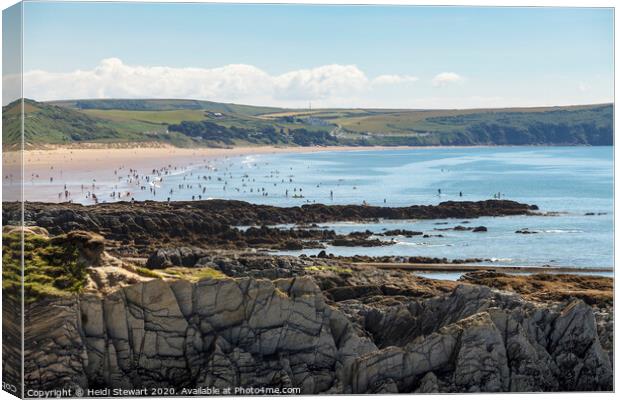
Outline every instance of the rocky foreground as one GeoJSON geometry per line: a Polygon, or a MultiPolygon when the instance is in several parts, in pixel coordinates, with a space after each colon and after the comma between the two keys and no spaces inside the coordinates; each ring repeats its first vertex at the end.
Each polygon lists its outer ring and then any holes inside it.
{"type": "MultiPolygon", "coordinates": [[[[26,295],[25,378],[26,388],[47,389],[78,385],[83,388],[174,388],[177,394],[195,387],[299,387],[303,393],[406,393],[613,390],[613,282],[610,278],[563,275],[512,276],[494,272],[465,274],[459,282],[426,279],[402,270],[381,270],[327,258],[274,257],[265,254],[169,245],[137,257],[124,257],[112,236],[145,224],[146,215],[80,213],[78,206],[57,206],[57,215],[50,204],[43,213],[27,215],[49,228],[53,223],[58,236],[36,226],[26,229],[27,246],[38,244],[27,256],[51,274],[58,273],[57,259],[73,267],[50,281],[39,275],[29,277],[26,295]],[[76,227],[96,227],[100,234],[69,229],[76,227]],[[102,226],[103,219],[115,222],[102,226]]],[[[178,227],[196,232],[207,222],[193,219],[178,227]]],[[[172,224],[162,218],[152,232],[169,232],[172,224]]],[[[17,231],[7,229],[4,240],[9,249],[17,231]]],[[[8,336],[4,342],[5,349],[18,339],[8,336]]],[[[10,320],[17,317],[5,309],[3,317],[10,320]]]]}

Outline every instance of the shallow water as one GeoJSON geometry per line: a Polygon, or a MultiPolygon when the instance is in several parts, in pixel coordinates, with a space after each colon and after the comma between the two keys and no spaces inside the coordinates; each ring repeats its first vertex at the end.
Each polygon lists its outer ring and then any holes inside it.
{"type": "MultiPolygon", "coordinates": [[[[342,233],[368,229],[374,232],[390,229],[419,230],[429,234],[440,234],[445,237],[395,237],[396,245],[371,248],[328,247],[327,252],[343,255],[357,254],[462,258],[492,258],[493,264],[510,265],[545,265],[592,267],[613,267],[613,147],[487,147],[482,148],[442,148],[342,151],[244,156],[217,159],[183,169],[170,170],[161,175],[162,181],[150,171],[139,171],[141,182],[127,182],[127,171],[119,171],[108,180],[98,180],[96,189],[99,200],[111,201],[109,192],[128,191],[135,200],[183,200],[217,198],[242,200],[254,203],[290,206],[308,203],[341,204],[362,204],[397,206],[416,204],[435,204],[448,200],[484,200],[500,193],[502,198],[538,205],[542,211],[562,212],[559,216],[482,218],[469,221],[469,226],[485,225],[489,232],[479,233],[435,230],[463,224],[461,220],[427,221],[385,221],[369,224],[338,223],[325,226],[342,233]],[[540,233],[526,235],[514,233],[523,227],[540,233]],[[143,178],[150,175],[148,184],[143,178]]],[[[74,191],[79,193],[80,177],[63,177],[74,191]]],[[[76,201],[92,204],[81,192],[76,201]]],[[[286,254],[317,253],[321,250],[305,250],[286,254]]],[[[34,181],[30,183],[35,190],[38,183],[34,181]]]]}
{"type": "MultiPolygon", "coordinates": [[[[485,264],[510,265],[538,265],[596,267],[613,267],[613,152],[611,147],[536,147],[531,148],[485,148],[370,151],[284,155],[252,158],[252,161],[279,170],[292,168],[296,186],[302,187],[306,199],[288,199],[280,197],[256,198],[239,197],[250,201],[281,205],[302,204],[304,200],[326,203],[359,203],[364,200],[371,204],[382,205],[435,204],[447,200],[479,200],[492,198],[494,193],[501,192],[503,198],[539,205],[542,211],[562,212],[557,216],[477,218],[464,225],[463,220],[423,221],[387,221],[365,224],[343,223],[321,225],[341,233],[368,229],[374,232],[395,229],[417,230],[444,237],[393,237],[397,245],[369,248],[328,247],[325,251],[339,255],[369,255],[420,256],[458,258],[488,258],[494,260],[485,264]],[[438,231],[455,225],[488,227],[487,233],[474,233],[467,231],[438,231]],[[525,228],[539,233],[525,235],[514,232],[525,228]],[[333,202],[329,196],[329,190],[335,191],[333,202]],[[441,189],[441,196],[437,196],[437,189],[441,189]]],[[[285,254],[317,254],[320,250],[307,250],[282,253],[285,254]]]]}

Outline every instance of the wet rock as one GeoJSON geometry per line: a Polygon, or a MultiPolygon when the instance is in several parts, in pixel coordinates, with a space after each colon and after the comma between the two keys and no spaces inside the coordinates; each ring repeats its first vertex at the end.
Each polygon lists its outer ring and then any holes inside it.
{"type": "MultiPolygon", "coordinates": [[[[90,206],[74,204],[29,203],[25,205],[24,216],[26,225],[36,225],[46,229],[55,236],[75,230],[85,230],[101,234],[105,239],[135,245],[136,249],[128,248],[123,251],[139,251],[145,245],[144,238],[150,238],[150,245],[167,246],[207,246],[216,248],[236,248],[235,243],[242,242],[254,247],[270,247],[290,239],[325,240],[335,238],[333,232],[316,229],[299,229],[285,230],[269,228],[264,225],[288,224],[307,224],[337,221],[361,221],[383,219],[396,220],[421,219],[470,218],[485,216],[526,215],[532,214],[533,206],[506,200],[490,200],[474,202],[464,202],[447,201],[437,205],[400,207],[377,207],[371,206],[310,204],[299,207],[276,207],[229,200],[207,200],[203,201],[161,203],[153,202],[128,202],[106,203],[90,206]],[[240,225],[253,226],[244,232],[234,227],[240,225]]],[[[21,220],[21,211],[12,203],[7,203],[3,209],[3,218],[9,224],[21,220]]]]}
{"type": "Polygon", "coordinates": [[[410,238],[410,237],[423,235],[423,232],[400,229],[396,229],[394,230],[389,230],[382,232],[382,235],[387,236],[404,236],[410,238]]]}
{"type": "Polygon", "coordinates": [[[288,242],[287,240],[283,246],[283,249],[288,250],[302,250],[304,247],[301,241],[289,240],[288,242]]]}
{"type": "Polygon", "coordinates": [[[332,240],[331,243],[333,246],[344,247],[371,247],[388,246],[396,243],[392,241],[385,241],[377,239],[353,238],[340,238],[332,240]]]}
{"type": "Polygon", "coordinates": [[[522,228],[524,229],[520,229],[516,231],[515,232],[515,233],[520,234],[536,234],[541,232],[535,230],[531,230],[528,228],[522,228]]]}

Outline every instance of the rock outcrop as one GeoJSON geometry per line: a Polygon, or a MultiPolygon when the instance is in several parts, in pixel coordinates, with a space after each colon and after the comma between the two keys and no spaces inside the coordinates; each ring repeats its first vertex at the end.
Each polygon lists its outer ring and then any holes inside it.
{"type": "Polygon", "coordinates": [[[359,392],[389,387],[405,392],[416,391],[446,392],[611,390],[613,378],[609,356],[602,346],[598,336],[594,314],[586,304],[578,300],[551,308],[523,301],[518,295],[499,292],[483,286],[462,285],[456,288],[450,295],[392,306],[349,304],[348,314],[354,316],[359,326],[370,333],[380,350],[370,363],[367,355],[360,358],[367,377],[357,383],[353,390],[359,392]]]}
{"type": "MultiPolygon", "coordinates": [[[[24,209],[24,224],[46,228],[53,236],[76,230],[85,230],[97,233],[126,251],[140,252],[155,244],[162,245],[174,242],[178,245],[191,245],[228,248],[264,247],[282,249],[287,248],[287,242],[294,241],[298,248],[320,247],[319,241],[338,239],[333,231],[317,229],[274,229],[263,225],[292,224],[309,224],[318,222],[390,219],[472,218],[484,216],[528,215],[537,210],[536,206],[505,200],[491,200],[472,202],[443,202],[437,205],[400,207],[383,207],[352,205],[330,205],[314,204],[297,207],[278,207],[226,200],[201,201],[161,203],[157,202],[126,203],[122,202],[83,206],[78,204],[26,203],[24,209]],[[234,226],[259,226],[260,228],[239,229],[234,226]]],[[[20,224],[21,220],[21,209],[14,203],[7,203],[3,208],[3,218],[8,223],[20,224]]],[[[380,245],[386,242],[370,241],[371,245],[380,245]]],[[[350,241],[355,237],[338,237],[350,241]]],[[[364,243],[360,236],[357,241],[364,243]]]]}
{"type": "Polygon", "coordinates": [[[538,273],[529,275],[517,274],[511,274],[489,271],[477,271],[467,273],[461,277],[459,281],[487,286],[507,291],[516,291],[529,300],[540,302],[556,302],[569,301],[576,298],[598,308],[607,308],[613,306],[613,280],[603,276],[564,274],[538,273]]]}
{"type": "Polygon", "coordinates": [[[448,293],[427,298],[411,296],[376,296],[371,291],[338,303],[327,300],[311,276],[275,280],[244,278],[207,279],[197,282],[152,280],[125,287],[107,295],[85,294],[68,299],[49,300],[30,305],[26,311],[27,318],[26,349],[27,353],[26,386],[41,389],[72,385],[119,388],[174,387],[177,391],[189,387],[298,387],[305,393],[456,392],[492,391],[612,390],[612,369],[608,353],[602,347],[597,322],[592,308],[579,300],[550,305],[525,301],[519,295],[477,285],[460,284],[448,293]]]}
{"type": "MultiPolygon", "coordinates": [[[[301,249],[313,245],[341,240],[361,246],[375,238],[373,232],[353,232],[345,237],[309,224],[305,229],[268,227],[264,225],[372,219],[449,218],[531,214],[537,207],[508,201],[446,202],[438,205],[395,208],[312,205],[282,208],[231,201],[202,201],[196,202],[103,204],[89,207],[71,204],[26,204],[24,213],[30,235],[59,254],[69,254],[75,285],[57,285],[28,299],[25,306],[25,388],[42,390],[76,386],[83,388],[174,388],[176,395],[189,395],[183,389],[211,387],[221,388],[300,388],[302,393],[412,393],[613,390],[613,280],[604,277],[538,274],[530,276],[483,272],[465,273],[460,282],[426,279],[403,269],[377,269],[367,261],[444,263],[448,260],[419,257],[335,257],[323,252],[317,257],[284,257],[258,252],[255,248],[278,247],[301,249]],[[244,229],[234,225],[259,225],[244,229]]],[[[67,257],[47,259],[49,276],[41,276],[41,269],[27,278],[48,286],[57,283],[57,270],[67,266],[67,257]]],[[[3,308],[9,346],[19,341],[17,316],[3,308]]],[[[19,220],[18,208],[9,203],[2,210],[5,221],[19,220]]],[[[394,231],[383,234],[418,235],[423,232],[394,231]]],[[[467,226],[463,230],[485,231],[467,226]]]]}

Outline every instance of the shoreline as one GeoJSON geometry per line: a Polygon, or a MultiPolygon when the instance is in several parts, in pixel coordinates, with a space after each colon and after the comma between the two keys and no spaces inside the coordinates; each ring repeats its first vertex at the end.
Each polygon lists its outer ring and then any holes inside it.
{"type": "Polygon", "coordinates": [[[76,191],[79,187],[75,181],[85,185],[106,183],[111,184],[116,177],[115,170],[132,170],[149,175],[151,171],[169,167],[176,169],[186,169],[198,164],[206,164],[212,161],[242,156],[329,152],[342,152],[440,148],[448,146],[370,146],[366,147],[356,146],[242,146],[226,148],[203,147],[197,148],[181,148],[166,144],[148,143],[147,145],[128,147],[117,147],[113,145],[75,146],[55,146],[44,149],[30,149],[22,151],[3,151],[3,164],[4,176],[9,178],[9,187],[17,183],[23,171],[24,198],[34,198],[38,201],[54,201],[62,187],[58,182],[66,183],[70,190],[76,191]],[[29,185],[34,181],[38,182],[36,186],[29,185]]]}
{"type": "MultiPolygon", "coordinates": [[[[148,160],[159,157],[174,156],[180,156],[196,158],[207,157],[224,157],[248,155],[277,154],[312,153],[318,152],[404,150],[447,149],[492,148],[566,147],[564,146],[529,145],[524,146],[510,145],[502,145],[426,146],[278,146],[271,145],[257,146],[213,147],[184,148],[161,143],[131,143],[103,144],[93,143],[76,146],[69,146],[57,145],[42,149],[29,149],[23,150],[24,167],[33,166],[49,165],[54,162],[67,162],[67,153],[71,156],[70,161],[79,163],[84,161],[93,162],[99,161],[101,156],[105,156],[107,162],[116,161],[130,157],[131,161],[148,160]]],[[[3,151],[5,168],[20,162],[19,150],[3,151]]]]}
{"type": "Polygon", "coordinates": [[[154,147],[80,147],[60,146],[48,149],[31,149],[23,151],[23,156],[19,157],[19,151],[3,151],[4,168],[17,167],[23,159],[25,169],[46,166],[65,167],[87,167],[100,166],[114,167],[109,164],[121,162],[125,164],[133,164],[145,162],[150,166],[154,160],[159,166],[169,158],[183,157],[183,159],[192,162],[209,159],[250,155],[308,153],[342,151],[372,151],[426,148],[425,147],[399,146],[371,146],[367,147],[351,146],[310,146],[306,147],[284,146],[244,146],[225,148],[202,147],[198,148],[181,148],[168,145],[154,147]]]}
{"type": "Polygon", "coordinates": [[[446,272],[463,273],[475,271],[500,272],[511,274],[553,273],[574,274],[579,275],[597,273],[614,273],[613,267],[594,267],[590,268],[586,267],[566,266],[523,266],[501,265],[488,265],[445,263],[441,264],[437,263],[394,263],[372,262],[355,262],[351,264],[363,267],[372,267],[380,269],[392,270],[392,269],[408,271],[412,271],[432,273],[442,273],[446,272]]]}

